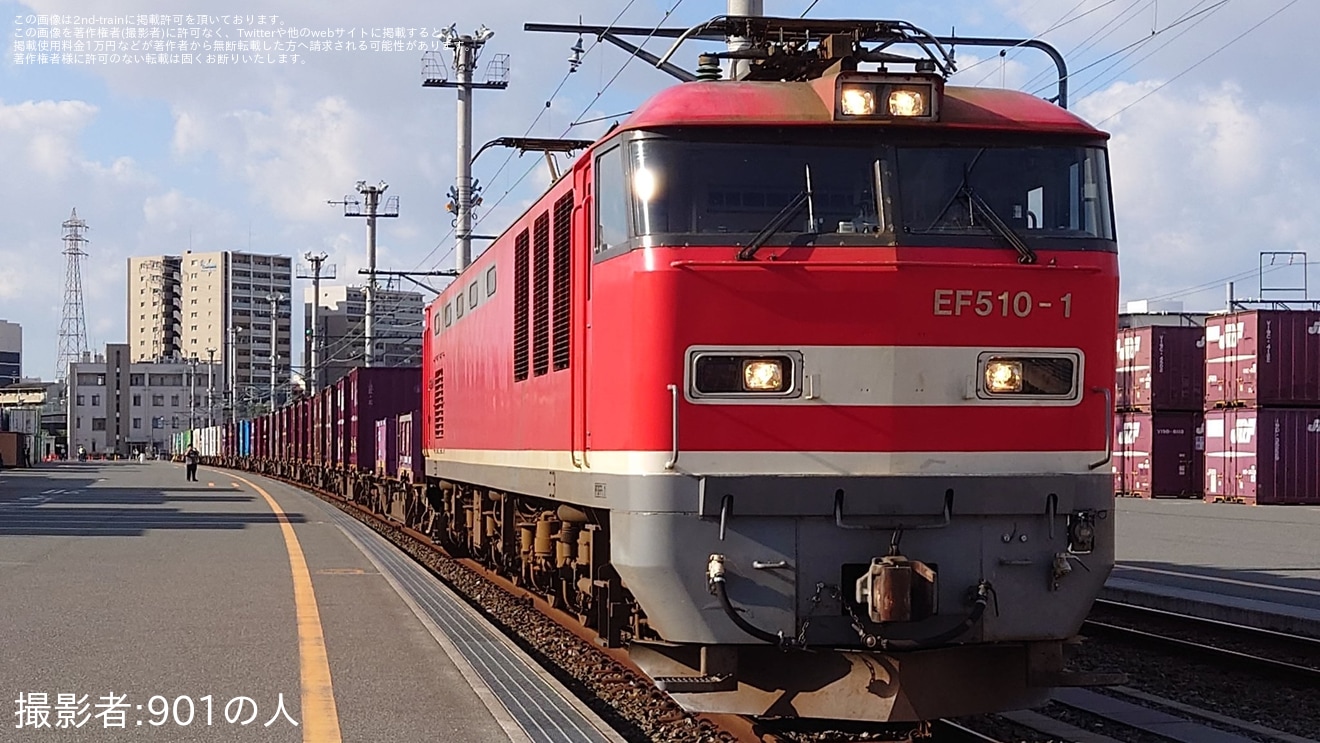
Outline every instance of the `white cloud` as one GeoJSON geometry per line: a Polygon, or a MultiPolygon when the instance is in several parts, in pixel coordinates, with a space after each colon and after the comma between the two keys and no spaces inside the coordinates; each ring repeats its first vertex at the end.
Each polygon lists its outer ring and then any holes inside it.
{"type": "Polygon", "coordinates": [[[363,154],[363,140],[369,136],[368,122],[341,96],[327,96],[313,102],[305,109],[298,108],[289,90],[280,88],[267,110],[249,109],[210,111],[193,101],[175,110],[174,152],[184,157],[206,152],[215,155],[226,170],[241,177],[249,187],[250,198],[282,217],[299,220],[325,220],[326,190],[351,186],[358,178],[357,162],[363,154]]]}
{"type": "Polygon", "coordinates": [[[0,146],[6,162],[20,164],[27,179],[57,180],[65,176],[79,164],[76,154],[76,139],[80,132],[92,122],[97,113],[97,107],[82,100],[45,100],[6,104],[0,101],[0,139],[10,144],[0,146]]]}
{"type": "MultiPolygon", "coordinates": [[[[1114,133],[1110,144],[1125,298],[1149,297],[1254,269],[1260,251],[1305,249],[1310,236],[1320,229],[1320,217],[1311,206],[1320,159],[1313,148],[1299,146],[1311,116],[1300,104],[1275,104],[1231,81],[1217,86],[1161,90],[1101,125],[1114,133]]],[[[1078,114],[1099,121],[1158,87],[1157,80],[1117,84],[1077,103],[1078,114]]],[[[1214,287],[1196,301],[1217,303],[1224,289],[1214,287]]]]}

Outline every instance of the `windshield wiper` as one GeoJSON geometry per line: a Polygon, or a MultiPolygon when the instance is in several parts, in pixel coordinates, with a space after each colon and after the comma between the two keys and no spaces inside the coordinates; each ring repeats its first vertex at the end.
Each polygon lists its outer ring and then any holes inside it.
{"type": "Polygon", "coordinates": [[[815,232],[814,204],[813,200],[809,164],[805,168],[806,188],[800,192],[771,219],[737,255],[737,260],[751,260],[755,254],[770,238],[784,227],[801,209],[804,205],[808,205],[811,232],[815,232]]]}
{"type": "Polygon", "coordinates": [[[1031,249],[1011,227],[1002,221],[998,214],[976,194],[969,184],[965,181],[960,190],[960,195],[967,199],[972,208],[980,212],[982,216],[996,235],[1010,244],[1019,254],[1018,262],[1022,264],[1035,264],[1037,257],[1031,249]]]}

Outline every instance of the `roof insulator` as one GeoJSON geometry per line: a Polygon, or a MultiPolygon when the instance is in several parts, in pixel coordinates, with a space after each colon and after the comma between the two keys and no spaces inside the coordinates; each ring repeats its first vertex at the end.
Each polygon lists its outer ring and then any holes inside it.
{"type": "Polygon", "coordinates": [[[721,79],[722,75],[722,69],[718,59],[714,55],[708,54],[701,54],[698,59],[698,65],[696,71],[697,81],[713,81],[721,79]]]}

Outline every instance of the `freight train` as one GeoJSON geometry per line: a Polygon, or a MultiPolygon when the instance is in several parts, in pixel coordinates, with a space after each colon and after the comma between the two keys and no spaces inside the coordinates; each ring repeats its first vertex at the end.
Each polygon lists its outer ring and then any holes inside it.
{"type": "Polygon", "coordinates": [[[1064,654],[1114,565],[1112,423],[1119,276],[1106,135],[1057,104],[1014,91],[945,85],[951,62],[940,41],[903,22],[722,18],[700,27],[748,40],[743,75],[723,80],[708,56],[700,78],[662,89],[595,142],[427,308],[420,369],[359,369],[328,390],[248,424],[248,457],[222,442],[214,461],[278,475],[351,499],[511,578],[576,618],[607,646],[621,647],[659,686],[689,710],[769,716],[908,722],[1042,704],[1052,687],[1104,680],[1068,670],[1064,654]],[[905,58],[891,51],[901,41],[926,54],[905,58]]]}

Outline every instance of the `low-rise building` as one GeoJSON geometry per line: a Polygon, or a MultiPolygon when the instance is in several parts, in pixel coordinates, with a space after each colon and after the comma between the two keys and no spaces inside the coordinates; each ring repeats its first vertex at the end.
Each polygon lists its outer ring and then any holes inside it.
{"type": "Polygon", "coordinates": [[[69,450],[75,454],[80,446],[90,453],[130,455],[136,452],[166,451],[175,432],[206,425],[213,419],[218,423],[223,380],[223,366],[217,362],[210,370],[205,360],[158,362],[130,362],[129,344],[107,344],[105,353],[71,365],[67,393],[69,450]]]}

